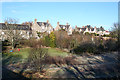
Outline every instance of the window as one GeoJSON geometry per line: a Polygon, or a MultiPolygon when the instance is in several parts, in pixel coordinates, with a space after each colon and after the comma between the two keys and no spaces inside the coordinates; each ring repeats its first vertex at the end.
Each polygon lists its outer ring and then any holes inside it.
{"type": "Polygon", "coordinates": [[[29,31],[28,30],[27,35],[29,35],[29,31]]]}
{"type": "Polygon", "coordinates": [[[44,29],[44,26],[42,26],[42,29],[44,29]]]}
{"type": "Polygon", "coordinates": [[[19,34],[22,34],[22,30],[21,33],[19,34]]]}
{"type": "Polygon", "coordinates": [[[4,34],[4,32],[1,33],[4,34]]]}

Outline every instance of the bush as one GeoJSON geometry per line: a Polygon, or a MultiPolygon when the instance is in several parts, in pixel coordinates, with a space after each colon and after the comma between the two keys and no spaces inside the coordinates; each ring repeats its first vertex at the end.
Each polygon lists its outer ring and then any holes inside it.
{"type": "Polygon", "coordinates": [[[99,44],[97,48],[99,53],[105,51],[105,49],[103,45],[101,43],[100,46],[99,44]]]}
{"type": "Polygon", "coordinates": [[[10,46],[10,42],[8,40],[4,40],[3,42],[2,40],[2,46],[10,46]]]}
{"type": "Polygon", "coordinates": [[[45,36],[45,46],[49,47],[50,45],[50,38],[47,36],[45,36]]]}
{"type": "Polygon", "coordinates": [[[35,48],[31,49],[31,50],[28,57],[28,62],[30,63],[30,67],[31,67],[37,71],[35,72],[40,72],[41,73],[45,67],[47,67],[46,63],[45,62],[46,58],[47,60],[48,54],[48,50],[47,49],[39,48],[35,48]]]}
{"type": "Polygon", "coordinates": [[[74,53],[78,54],[87,52],[90,53],[96,53],[97,51],[97,46],[95,44],[91,43],[83,43],[81,44],[77,47],[73,49],[74,53]]]}
{"type": "Polygon", "coordinates": [[[96,34],[96,36],[99,36],[99,34],[96,34]]]}
{"type": "Polygon", "coordinates": [[[57,47],[63,49],[61,48],[65,48],[67,45],[67,40],[68,36],[66,31],[56,31],[55,34],[55,39],[56,37],[55,42],[57,47]]]}
{"type": "Polygon", "coordinates": [[[38,47],[39,45],[39,48],[42,44],[44,47],[45,43],[43,39],[38,40],[34,39],[30,39],[28,40],[21,40],[20,43],[21,46],[30,47],[38,47]]]}
{"type": "Polygon", "coordinates": [[[111,39],[110,39],[106,41],[104,45],[105,45],[105,50],[108,51],[113,51],[117,50],[117,46],[116,41],[115,41],[111,39]]]}
{"type": "Polygon", "coordinates": [[[72,64],[76,64],[80,63],[76,61],[74,56],[64,57],[59,56],[51,57],[50,56],[46,59],[46,63],[51,64],[55,64],[59,66],[60,65],[65,64],[69,65],[72,64]]]}
{"type": "Polygon", "coordinates": [[[88,32],[86,32],[85,35],[90,35],[90,33],[88,32]]]}
{"type": "Polygon", "coordinates": [[[112,35],[105,35],[104,33],[103,37],[110,37],[112,35]]]}
{"type": "Polygon", "coordinates": [[[55,47],[56,46],[55,42],[56,38],[54,32],[51,32],[49,36],[50,40],[50,47],[55,47]]]}

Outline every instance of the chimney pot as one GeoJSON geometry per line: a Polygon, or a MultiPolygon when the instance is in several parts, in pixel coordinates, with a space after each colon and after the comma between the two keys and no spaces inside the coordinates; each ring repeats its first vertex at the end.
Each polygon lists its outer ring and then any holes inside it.
{"type": "Polygon", "coordinates": [[[37,22],[37,19],[33,20],[36,22],[37,22]]]}
{"type": "Polygon", "coordinates": [[[68,23],[65,24],[68,25],[68,23]]]}
{"type": "Polygon", "coordinates": [[[75,27],[77,28],[77,24],[75,27]]]}
{"type": "Polygon", "coordinates": [[[47,23],[49,23],[49,20],[47,20],[47,23]]]}
{"type": "Polygon", "coordinates": [[[7,21],[5,21],[5,25],[7,25],[7,21]]]}
{"type": "Polygon", "coordinates": [[[59,25],[59,22],[56,23],[59,25]]]}

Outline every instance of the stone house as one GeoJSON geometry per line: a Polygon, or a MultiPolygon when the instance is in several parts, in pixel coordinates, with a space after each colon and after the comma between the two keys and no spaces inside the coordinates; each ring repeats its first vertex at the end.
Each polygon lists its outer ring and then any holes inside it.
{"type": "Polygon", "coordinates": [[[33,35],[33,36],[38,39],[39,38],[37,32],[44,33],[45,32],[49,34],[54,30],[52,26],[49,22],[49,20],[48,20],[45,22],[37,22],[37,18],[36,20],[35,18],[34,23],[33,22],[31,27],[33,35]]]}
{"type": "MultiPolygon", "coordinates": [[[[21,35],[22,38],[29,39],[32,35],[31,27],[28,25],[19,24],[15,24],[16,26],[13,30],[15,33],[15,30],[18,30],[20,35],[21,35]]],[[[0,34],[0,40],[4,40],[7,39],[7,36],[5,32],[8,32],[6,31],[10,30],[7,26],[9,25],[6,23],[0,23],[0,32],[1,36],[0,34]]],[[[11,23],[11,25],[12,25],[12,24],[11,23]]]]}
{"type": "Polygon", "coordinates": [[[63,30],[67,31],[68,35],[71,35],[73,30],[71,26],[67,23],[66,25],[62,25],[58,23],[60,22],[57,22],[57,27],[56,25],[55,31],[62,30],[63,30]]]}
{"type": "Polygon", "coordinates": [[[84,26],[81,28],[76,26],[75,29],[75,31],[80,32],[78,33],[83,32],[84,35],[86,32],[91,33],[95,33],[101,35],[109,35],[110,33],[110,32],[105,30],[101,27],[102,28],[98,28],[95,26],[94,28],[89,25],[85,26],[84,28],[84,26]]]}

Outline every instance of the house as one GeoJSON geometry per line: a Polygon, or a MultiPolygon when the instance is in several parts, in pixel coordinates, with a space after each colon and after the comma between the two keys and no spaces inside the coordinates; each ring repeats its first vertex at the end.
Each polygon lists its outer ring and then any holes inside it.
{"type": "MultiPolygon", "coordinates": [[[[16,27],[12,29],[14,30],[12,31],[18,30],[20,35],[21,35],[22,38],[29,39],[32,35],[31,27],[28,25],[18,24],[14,24],[16,27]]],[[[0,40],[4,40],[3,41],[8,38],[7,37],[7,36],[5,32],[8,32],[6,31],[10,30],[7,23],[0,23],[0,32],[1,36],[0,34],[0,40]]],[[[9,26],[13,25],[13,24],[9,24],[9,26]]]]}
{"type": "Polygon", "coordinates": [[[56,25],[55,31],[62,30],[63,30],[67,31],[68,35],[71,35],[73,30],[71,26],[67,23],[65,24],[67,25],[62,25],[58,23],[60,22],[57,22],[57,27],[56,25]]]}
{"type": "Polygon", "coordinates": [[[35,18],[34,23],[33,22],[31,27],[33,35],[33,36],[38,39],[39,38],[37,32],[43,33],[46,32],[49,34],[54,30],[52,26],[49,22],[49,20],[48,20],[45,22],[37,22],[37,18],[36,20],[35,18]]]}
{"type": "Polygon", "coordinates": [[[105,29],[101,27],[99,28],[95,27],[97,26],[93,27],[92,27],[89,25],[85,26],[84,28],[84,26],[81,28],[76,26],[75,29],[75,31],[80,32],[78,33],[82,32],[84,34],[88,32],[89,33],[95,33],[101,35],[109,35],[110,33],[109,31],[103,30],[105,29]]]}

